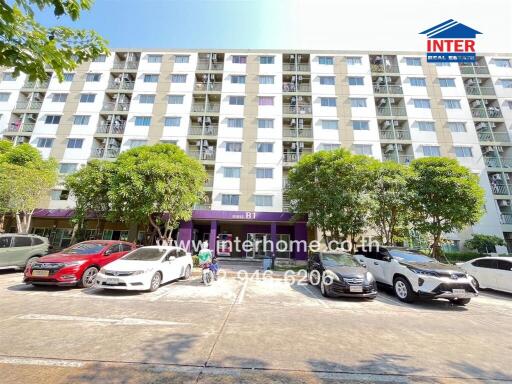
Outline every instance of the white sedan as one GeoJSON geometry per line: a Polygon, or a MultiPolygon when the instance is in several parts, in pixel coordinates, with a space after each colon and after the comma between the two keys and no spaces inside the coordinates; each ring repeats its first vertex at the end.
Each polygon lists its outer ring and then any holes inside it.
{"type": "Polygon", "coordinates": [[[190,253],[179,247],[165,246],[150,246],[139,248],[127,254],[121,258],[103,267],[96,276],[96,287],[106,289],[131,290],[144,290],[155,291],[163,283],[178,279],[188,279],[192,271],[193,261],[190,253]]]}
{"type": "Polygon", "coordinates": [[[512,293],[512,257],[483,257],[459,264],[462,269],[476,280],[479,288],[485,289],[486,288],[512,293]]]}

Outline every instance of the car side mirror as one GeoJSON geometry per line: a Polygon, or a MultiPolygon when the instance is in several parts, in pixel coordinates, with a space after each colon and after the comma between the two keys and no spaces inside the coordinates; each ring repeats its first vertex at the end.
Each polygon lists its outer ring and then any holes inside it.
{"type": "Polygon", "coordinates": [[[170,256],[168,260],[169,261],[173,261],[177,258],[174,256],[170,256]]]}
{"type": "Polygon", "coordinates": [[[362,267],[367,268],[367,265],[365,263],[361,263],[361,265],[362,267]]]}
{"type": "Polygon", "coordinates": [[[108,256],[112,254],[112,251],[110,250],[108,250],[104,252],[104,256],[108,256]]]}
{"type": "Polygon", "coordinates": [[[383,257],[383,261],[390,262],[392,259],[390,256],[386,255],[384,256],[383,257]]]}

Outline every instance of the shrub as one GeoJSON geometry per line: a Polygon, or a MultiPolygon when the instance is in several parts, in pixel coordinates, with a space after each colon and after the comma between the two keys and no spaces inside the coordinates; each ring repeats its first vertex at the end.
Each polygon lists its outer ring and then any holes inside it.
{"type": "Polygon", "coordinates": [[[199,265],[199,259],[197,255],[194,255],[192,256],[193,264],[194,267],[198,267],[199,265]]]}
{"type": "Polygon", "coordinates": [[[446,258],[449,262],[453,263],[460,262],[464,262],[480,257],[484,256],[485,255],[475,252],[445,252],[444,254],[446,258]]]}

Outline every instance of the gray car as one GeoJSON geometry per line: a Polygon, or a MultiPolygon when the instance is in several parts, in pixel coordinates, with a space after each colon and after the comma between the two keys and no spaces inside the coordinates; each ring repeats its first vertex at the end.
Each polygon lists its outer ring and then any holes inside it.
{"type": "Polygon", "coordinates": [[[34,235],[22,234],[0,234],[0,269],[24,269],[27,264],[30,264],[48,253],[49,245],[47,238],[34,235]]]}

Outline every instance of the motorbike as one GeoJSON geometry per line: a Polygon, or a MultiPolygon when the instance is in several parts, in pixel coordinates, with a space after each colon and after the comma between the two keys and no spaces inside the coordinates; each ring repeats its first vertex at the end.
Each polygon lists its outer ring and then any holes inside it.
{"type": "Polygon", "coordinates": [[[218,270],[218,266],[216,262],[217,261],[210,262],[201,265],[202,269],[202,281],[205,285],[209,286],[213,280],[216,280],[216,274],[218,270]]]}

